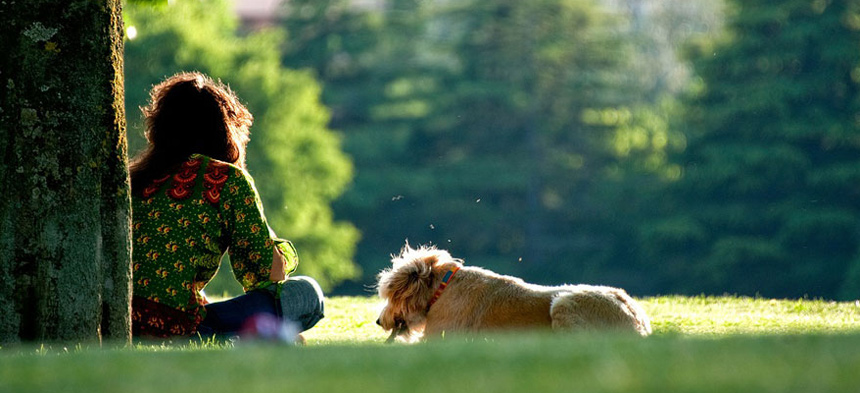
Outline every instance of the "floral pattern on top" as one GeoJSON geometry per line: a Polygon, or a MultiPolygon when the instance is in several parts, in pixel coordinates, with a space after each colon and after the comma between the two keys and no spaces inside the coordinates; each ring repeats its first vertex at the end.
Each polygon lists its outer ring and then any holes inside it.
{"type": "Polygon", "coordinates": [[[246,291],[269,286],[273,250],[277,248],[285,257],[285,272],[292,273],[298,264],[297,252],[289,241],[276,238],[268,227],[259,197],[251,177],[239,167],[201,155],[193,155],[173,173],[155,180],[138,195],[133,196],[133,292],[132,322],[134,335],[163,337],[191,335],[205,316],[206,300],[201,291],[214,276],[225,252],[229,253],[234,274],[246,291]]]}

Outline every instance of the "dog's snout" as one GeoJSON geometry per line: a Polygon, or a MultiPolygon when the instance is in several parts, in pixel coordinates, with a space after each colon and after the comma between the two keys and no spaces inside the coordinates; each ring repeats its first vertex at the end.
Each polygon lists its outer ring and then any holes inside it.
{"type": "Polygon", "coordinates": [[[382,326],[381,318],[379,318],[376,320],[376,324],[380,326],[382,326]]]}

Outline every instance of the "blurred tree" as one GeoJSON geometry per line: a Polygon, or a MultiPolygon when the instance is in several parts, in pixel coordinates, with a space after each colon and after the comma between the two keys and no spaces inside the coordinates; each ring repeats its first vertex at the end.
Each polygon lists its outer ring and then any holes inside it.
{"type": "Polygon", "coordinates": [[[643,90],[642,100],[646,102],[659,103],[668,96],[675,96],[688,87],[690,75],[689,64],[679,57],[679,52],[692,37],[700,39],[721,31],[723,1],[701,0],[599,0],[611,10],[622,15],[625,23],[621,24],[618,33],[623,35],[632,42],[635,72],[631,77],[633,82],[643,90]]]}
{"type": "Polygon", "coordinates": [[[123,97],[121,4],[117,1],[40,1],[0,3],[0,43],[3,54],[0,65],[3,81],[0,99],[0,187],[4,194],[0,211],[0,344],[28,340],[51,341],[95,341],[104,338],[130,343],[130,216],[123,97]]]}
{"type": "Polygon", "coordinates": [[[339,137],[327,127],[329,113],[320,102],[321,88],[310,73],[288,70],[281,66],[279,49],[285,39],[283,31],[274,29],[243,36],[238,33],[237,21],[226,0],[178,1],[167,7],[142,7],[131,5],[126,8],[127,23],[136,28],[137,36],[126,43],[127,84],[129,116],[131,146],[133,150],[143,146],[141,114],[136,108],[145,104],[150,87],[165,77],[181,70],[197,70],[228,83],[256,117],[248,152],[248,167],[261,194],[269,223],[278,234],[293,241],[300,253],[299,273],[314,276],[326,288],[358,274],[358,267],[351,262],[359,233],[350,224],[335,221],[329,203],[343,192],[352,175],[351,163],[341,150],[339,137]]]}
{"type": "Polygon", "coordinates": [[[593,183],[602,177],[612,154],[609,142],[615,125],[583,121],[584,110],[618,107],[637,95],[631,88],[624,95],[629,53],[620,40],[611,38],[609,26],[619,22],[602,13],[596,4],[562,0],[527,2],[500,1],[455,3],[402,0],[385,3],[385,8],[350,9],[350,13],[339,12],[343,6],[313,2],[292,10],[306,9],[287,21],[290,30],[289,53],[310,53],[300,48],[324,41],[327,49],[311,56],[285,56],[287,66],[310,66],[324,79],[326,104],[336,113],[332,125],[346,133],[345,148],[352,154],[359,169],[353,186],[336,205],[336,210],[353,221],[364,233],[357,260],[369,272],[387,265],[387,255],[401,247],[406,238],[415,243],[436,243],[475,263],[504,271],[549,280],[562,270],[571,281],[610,257],[606,254],[597,255],[596,248],[613,248],[604,234],[592,235],[595,225],[614,230],[605,222],[592,225],[591,221],[604,219],[609,206],[594,193],[593,183]],[[330,33],[328,39],[306,40],[308,31],[330,33]],[[336,33],[347,26],[362,26],[350,36],[336,33]],[[361,76],[362,85],[353,83],[346,75],[361,76]],[[307,17],[324,14],[331,19],[307,17]]]}
{"type": "MultiPolygon", "coordinates": [[[[458,3],[445,8],[439,19],[451,29],[451,36],[440,44],[450,45],[458,63],[426,133],[415,144],[431,151],[416,158],[437,168],[437,180],[448,178],[464,186],[458,192],[426,193],[448,203],[444,212],[445,238],[458,239],[463,252],[477,257],[476,262],[541,281],[594,279],[594,271],[614,258],[616,235],[609,224],[613,207],[597,191],[612,158],[608,142],[614,126],[585,120],[586,111],[625,106],[638,96],[628,83],[630,50],[614,32],[619,20],[611,17],[593,2],[550,0],[523,2],[503,1],[458,3]],[[474,222],[466,223],[460,218],[471,213],[474,222]]],[[[442,204],[426,196],[428,212],[442,204]]]]}
{"type": "Polygon", "coordinates": [[[640,264],[642,250],[635,246],[636,232],[650,227],[654,221],[655,208],[665,201],[666,187],[681,176],[681,166],[669,160],[670,153],[682,151],[686,146],[686,136],[676,124],[683,113],[678,101],[694,80],[689,62],[678,55],[690,41],[707,39],[720,35],[723,24],[723,2],[707,0],[600,0],[611,11],[619,16],[623,22],[612,28],[632,47],[630,71],[625,83],[633,87],[628,92],[634,95],[630,106],[587,111],[584,116],[585,121],[614,127],[614,132],[609,142],[614,156],[607,169],[608,175],[597,184],[601,198],[612,208],[610,225],[618,239],[612,265],[601,268],[600,274],[612,276],[628,289],[641,293],[671,293],[689,284],[684,276],[675,281],[667,280],[664,273],[646,264],[640,264]]]}
{"type": "Polygon", "coordinates": [[[860,3],[851,0],[811,1],[731,0],[726,34],[715,40],[701,42],[691,54],[700,83],[683,107],[688,148],[674,159],[683,166],[683,178],[669,190],[673,197],[663,199],[666,218],[640,231],[648,266],[662,269],[667,282],[687,283],[684,289],[689,292],[734,292],[751,295],[797,297],[806,295],[828,297],[857,297],[841,291],[850,262],[858,260],[858,198],[860,194],[860,146],[857,121],[860,111],[858,90],[860,55],[856,48],[860,38],[860,3]]]}
{"type": "MultiPolygon", "coordinates": [[[[386,256],[397,250],[409,234],[401,231],[402,226],[390,219],[399,215],[396,211],[400,198],[396,183],[401,181],[401,163],[411,155],[407,141],[415,131],[416,124],[425,118],[432,98],[437,89],[435,81],[439,72],[429,56],[422,54],[427,45],[425,40],[427,2],[408,0],[355,4],[346,0],[314,1],[290,1],[284,22],[289,38],[285,46],[283,61],[286,66],[310,69],[322,80],[325,88],[322,98],[333,114],[330,126],[345,133],[344,147],[353,157],[358,170],[352,187],[334,206],[339,215],[348,218],[361,228],[364,236],[357,253],[357,262],[370,274],[387,264],[386,256]]],[[[350,286],[351,293],[363,291],[360,284],[350,286]]],[[[363,283],[369,285],[373,275],[367,274],[363,283]]]]}

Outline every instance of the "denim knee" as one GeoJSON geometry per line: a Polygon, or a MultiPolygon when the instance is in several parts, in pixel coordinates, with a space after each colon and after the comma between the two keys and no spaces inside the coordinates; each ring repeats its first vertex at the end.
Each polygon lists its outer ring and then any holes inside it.
{"type": "Polygon", "coordinates": [[[283,318],[299,323],[302,331],[307,330],[314,326],[318,321],[324,317],[324,295],[318,283],[312,278],[305,276],[291,277],[281,285],[280,296],[280,303],[283,318]]]}

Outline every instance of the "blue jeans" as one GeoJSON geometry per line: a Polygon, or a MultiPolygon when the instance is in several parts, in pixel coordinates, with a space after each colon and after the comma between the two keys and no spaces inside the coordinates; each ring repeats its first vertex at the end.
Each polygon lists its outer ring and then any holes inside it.
{"type": "Polygon", "coordinates": [[[280,291],[275,288],[253,290],[231,299],[206,305],[206,316],[198,327],[197,332],[203,336],[236,334],[250,317],[263,313],[270,314],[288,321],[296,322],[300,327],[302,331],[310,329],[324,316],[323,294],[318,284],[311,277],[299,276],[290,278],[281,285],[280,291]],[[280,292],[280,299],[277,297],[280,292]]]}

